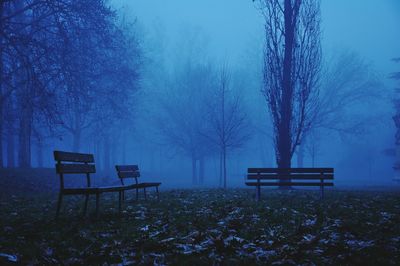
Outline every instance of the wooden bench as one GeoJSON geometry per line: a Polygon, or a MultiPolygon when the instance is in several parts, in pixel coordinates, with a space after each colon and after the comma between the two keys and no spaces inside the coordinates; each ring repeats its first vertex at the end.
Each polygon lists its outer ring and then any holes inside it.
{"type": "Polygon", "coordinates": [[[57,206],[56,217],[58,217],[64,195],[85,195],[84,214],[86,213],[89,197],[89,195],[95,195],[96,199],[96,215],[98,214],[100,194],[106,192],[119,192],[119,211],[121,211],[122,206],[123,194],[124,190],[133,189],[133,186],[119,186],[97,187],[92,187],[90,175],[96,172],[94,161],[94,156],[91,154],[76,153],[59,151],[54,151],[54,158],[56,162],[56,172],[60,178],[60,188],[57,206]],[[86,175],[86,187],[82,187],[78,188],[74,187],[70,188],[66,188],[64,184],[64,179],[65,175],[70,175],[73,174],[86,175]]]}
{"type": "MultiPolygon", "coordinates": [[[[138,200],[139,194],[139,189],[143,188],[144,196],[146,200],[147,197],[146,192],[146,188],[151,187],[156,187],[157,199],[159,199],[159,191],[158,187],[162,184],[160,182],[156,182],[148,183],[150,182],[143,183],[139,183],[138,180],[139,176],[140,178],[140,173],[138,165],[116,165],[117,174],[120,179],[122,185],[125,186],[124,180],[131,178],[134,179],[134,183],[130,186],[136,189],[136,200],[138,200]]],[[[123,191],[123,197],[125,196],[123,191]]]]}
{"type": "Polygon", "coordinates": [[[257,201],[260,199],[261,187],[266,186],[290,187],[297,186],[309,186],[320,187],[321,195],[322,199],[324,196],[324,188],[328,186],[333,186],[334,170],[333,168],[248,168],[247,179],[245,183],[248,186],[252,186],[256,187],[256,197],[257,201]]]}

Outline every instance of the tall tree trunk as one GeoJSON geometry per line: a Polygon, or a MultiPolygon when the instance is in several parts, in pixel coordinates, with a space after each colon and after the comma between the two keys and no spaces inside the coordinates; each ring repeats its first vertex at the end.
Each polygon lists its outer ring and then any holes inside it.
{"type": "Polygon", "coordinates": [[[31,166],[31,140],[32,118],[32,114],[31,110],[26,110],[31,108],[25,108],[22,113],[22,117],[20,118],[19,135],[19,152],[18,156],[19,160],[19,166],[23,168],[30,168],[31,166]]]}
{"type": "Polygon", "coordinates": [[[292,67],[294,36],[293,8],[292,5],[291,0],[285,0],[284,5],[285,45],[284,49],[283,70],[282,85],[283,91],[281,109],[280,111],[281,115],[278,137],[278,168],[291,168],[291,138],[292,108],[293,93],[292,74],[292,67]]]}
{"type": "Polygon", "coordinates": [[[192,184],[195,185],[197,184],[197,160],[193,155],[192,157],[192,184]]]}
{"type": "Polygon", "coordinates": [[[7,167],[10,168],[14,168],[15,166],[15,143],[14,130],[12,127],[12,123],[11,121],[8,129],[7,132],[7,167]]]}
{"type": "MultiPolygon", "coordinates": [[[[3,137],[3,129],[4,125],[3,112],[4,101],[3,94],[3,26],[1,22],[0,25],[0,168],[3,168],[3,140],[2,135],[3,137]]],[[[0,19],[4,18],[3,17],[3,9],[4,1],[0,1],[0,19]]]]}
{"type": "Polygon", "coordinates": [[[222,150],[221,150],[219,158],[219,187],[223,187],[223,154],[222,150]]]}
{"type": "Polygon", "coordinates": [[[16,133],[15,126],[16,117],[15,114],[15,109],[14,105],[15,97],[11,95],[6,106],[7,106],[6,110],[7,114],[7,126],[6,135],[7,151],[6,149],[7,155],[7,167],[10,168],[14,168],[15,166],[15,131],[16,133]]]}
{"type": "MultiPolygon", "coordinates": [[[[278,139],[277,143],[278,147],[277,162],[279,168],[291,168],[292,146],[292,138],[291,134],[292,116],[293,90],[292,75],[293,53],[295,33],[294,31],[295,25],[295,21],[293,17],[294,7],[291,0],[284,0],[284,19],[285,35],[284,34],[285,41],[283,66],[282,89],[283,87],[281,110],[280,109],[281,119],[278,128],[278,139]]],[[[290,181],[290,179],[281,179],[281,182],[285,182],[290,181]]],[[[280,188],[289,188],[289,187],[280,186],[280,188]]]]}
{"type": "Polygon", "coordinates": [[[43,147],[44,147],[43,143],[41,139],[38,139],[37,142],[37,160],[38,166],[39,168],[43,168],[43,147]]]}

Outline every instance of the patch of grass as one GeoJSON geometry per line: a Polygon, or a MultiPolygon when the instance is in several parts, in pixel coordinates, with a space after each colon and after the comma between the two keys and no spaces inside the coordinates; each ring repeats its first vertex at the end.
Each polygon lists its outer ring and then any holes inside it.
{"type": "Polygon", "coordinates": [[[400,259],[400,197],[398,192],[373,192],[327,191],[325,200],[321,202],[317,191],[298,190],[290,191],[269,190],[263,191],[263,200],[257,203],[253,199],[254,191],[245,189],[230,189],[226,191],[216,189],[174,190],[162,192],[160,202],[153,197],[148,200],[133,201],[134,195],[129,193],[122,214],[118,213],[117,194],[102,194],[99,217],[94,216],[94,196],[90,202],[89,215],[82,217],[83,197],[66,197],[59,220],[54,219],[56,194],[42,194],[19,196],[3,196],[0,205],[0,263],[11,262],[7,255],[16,256],[18,263],[27,264],[130,264],[191,264],[195,265],[214,264],[308,264],[396,264],[400,259]]]}

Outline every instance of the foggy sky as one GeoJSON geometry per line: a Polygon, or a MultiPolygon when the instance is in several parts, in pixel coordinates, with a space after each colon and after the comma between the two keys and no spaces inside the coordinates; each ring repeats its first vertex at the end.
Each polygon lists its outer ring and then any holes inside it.
{"type": "MultiPolygon", "coordinates": [[[[252,42],[258,42],[262,40],[263,34],[263,20],[254,3],[250,0],[113,0],[112,2],[117,9],[124,11],[127,16],[137,17],[139,23],[145,31],[156,22],[161,23],[165,29],[165,34],[172,40],[185,27],[199,28],[205,35],[209,42],[209,51],[212,56],[224,59],[228,58],[232,62],[239,61],[252,42]]],[[[322,0],[321,7],[324,52],[327,54],[334,53],[335,49],[350,49],[357,52],[375,65],[377,71],[383,76],[396,70],[396,65],[390,62],[391,58],[400,56],[400,0],[322,0]]]]}
{"type": "MultiPolygon", "coordinates": [[[[355,179],[359,178],[371,182],[391,181],[392,159],[382,155],[382,150],[393,147],[395,128],[391,118],[394,112],[392,101],[395,82],[387,79],[391,72],[399,71],[399,64],[392,63],[391,58],[400,57],[400,0],[321,0],[321,6],[323,55],[326,59],[334,57],[345,49],[355,52],[362,57],[372,66],[372,70],[380,79],[384,83],[383,87],[378,88],[386,98],[382,102],[364,107],[364,112],[372,116],[379,115],[381,124],[377,126],[373,121],[371,125],[371,131],[368,137],[349,142],[329,138],[322,140],[327,144],[319,162],[323,165],[334,166],[338,168],[339,183],[349,177],[355,179]],[[365,169],[368,165],[379,178],[375,178],[371,173],[359,173],[357,169],[365,169]],[[347,173],[343,174],[344,168],[347,173]]],[[[212,62],[227,61],[235,68],[251,63],[250,68],[261,72],[261,66],[252,67],[259,62],[253,56],[262,56],[261,52],[264,34],[264,22],[262,16],[255,3],[249,0],[111,0],[117,10],[129,18],[137,18],[137,25],[145,40],[148,33],[153,38],[164,38],[169,42],[168,53],[165,59],[171,63],[175,62],[171,53],[179,53],[179,43],[185,30],[194,29],[201,33],[207,41],[206,53],[210,57],[212,62]],[[161,32],[153,30],[156,28],[160,29],[161,24],[161,32]]],[[[257,90],[248,93],[260,92],[253,86],[248,86],[247,90],[257,90]]],[[[262,77],[256,73],[254,79],[262,77]]],[[[144,42],[144,50],[149,49],[144,42]]],[[[241,169],[234,169],[235,173],[241,169]]],[[[267,108],[264,113],[266,118],[267,108]]]]}

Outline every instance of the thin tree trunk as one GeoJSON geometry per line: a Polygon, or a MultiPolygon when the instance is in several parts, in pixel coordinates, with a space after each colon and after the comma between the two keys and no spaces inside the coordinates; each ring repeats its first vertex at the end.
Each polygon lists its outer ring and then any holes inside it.
{"type": "Polygon", "coordinates": [[[226,163],[226,147],[224,147],[223,150],[223,171],[224,185],[224,189],[228,188],[227,187],[227,178],[226,163]]]}
{"type": "Polygon", "coordinates": [[[15,98],[11,95],[6,106],[7,106],[6,110],[8,118],[3,120],[8,120],[7,123],[6,138],[7,148],[6,153],[7,151],[7,167],[10,168],[14,168],[15,166],[15,131],[16,133],[15,126],[15,117],[14,102],[15,98]]]}
{"type": "Polygon", "coordinates": [[[202,186],[204,184],[204,180],[205,166],[205,161],[204,157],[201,157],[199,161],[199,182],[202,186]]]}
{"type": "Polygon", "coordinates": [[[20,120],[19,135],[19,166],[25,168],[30,168],[31,166],[31,136],[32,120],[31,115],[33,114],[29,111],[22,112],[22,116],[20,120]]]}
{"type": "Polygon", "coordinates": [[[197,184],[197,161],[195,157],[193,155],[192,158],[192,184],[195,185],[197,184]]]}
{"type": "Polygon", "coordinates": [[[38,166],[39,168],[43,168],[43,144],[41,140],[38,140],[37,145],[37,154],[38,166]]]}
{"type": "MultiPolygon", "coordinates": [[[[15,166],[15,139],[13,130],[12,125],[9,125],[9,127],[7,131],[7,167],[10,168],[14,168],[15,166]]],[[[10,123],[12,123],[11,121],[10,123]]]]}
{"type": "Polygon", "coordinates": [[[219,158],[219,187],[222,187],[223,185],[223,153],[221,150],[219,158]]]}

